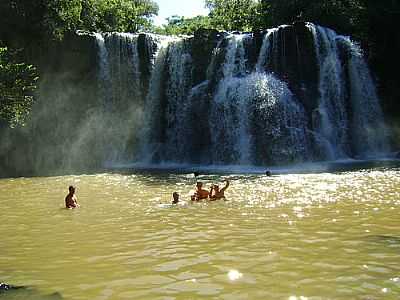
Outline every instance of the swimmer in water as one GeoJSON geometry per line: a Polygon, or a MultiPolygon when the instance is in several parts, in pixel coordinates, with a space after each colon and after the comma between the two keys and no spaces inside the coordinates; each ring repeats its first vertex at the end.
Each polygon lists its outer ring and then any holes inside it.
{"type": "Polygon", "coordinates": [[[172,195],[173,198],[172,203],[173,204],[177,204],[179,203],[179,199],[180,195],[176,192],[175,191],[172,195]]]}
{"type": "Polygon", "coordinates": [[[191,196],[191,200],[194,201],[199,201],[205,199],[207,199],[209,195],[209,192],[206,190],[201,187],[203,187],[203,183],[201,182],[197,182],[196,187],[196,189],[195,193],[191,196]]]}
{"type": "Polygon", "coordinates": [[[226,180],[226,182],[225,186],[221,189],[219,189],[219,186],[215,184],[211,186],[211,188],[209,194],[210,201],[212,201],[220,199],[225,198],[224,191],[228,188],[230,184],[229,180],[226,180]]]}
{"type": "Polygon", "coordinates": [[[78,207],[79,207],[79,204],[77,202],[77,196],[75,195],[76,187],[72,186],[69,186],[69,192],[65,198],[65,204],[67,209],[72,209],[78,207]]]}

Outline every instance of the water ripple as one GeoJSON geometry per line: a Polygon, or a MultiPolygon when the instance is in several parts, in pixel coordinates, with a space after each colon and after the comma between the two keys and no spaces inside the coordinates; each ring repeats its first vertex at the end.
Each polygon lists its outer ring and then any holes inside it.
{"type": "MultiPolygon", "coordinates": [[[[0,180],[2,215],[0,225],[2,240],[0,244],[0,277],[14,284],[31,284],[45,293],[59,291],[67,299],[192,299],[207,297],[213,299],[391,299],[400,297],[400,267],[398,263],[400,244],[399,228],[400,202],[400,172],[396,170],[377,170],[330,174],[285,175],[272,177],[257,175],[230,176],[231,186],[226,192],[227,200],[213,203],[191,203],[187,201],[195,183],[194,177],[176,174],[152,175],[140,174],[130,175],[106,174],[24,179],[0,180]],[[68,184],[78,185],[78,200],[82,207],[74,211],[62,209],[68,184]],[[160,206],[160,203],[170,203],[172,191],[178,191],[188,203],[182,206],[160,206]]],[[[201,179],[207,187],[214,182],[221,182],[227,177],[203,175],[201,179]]]]}

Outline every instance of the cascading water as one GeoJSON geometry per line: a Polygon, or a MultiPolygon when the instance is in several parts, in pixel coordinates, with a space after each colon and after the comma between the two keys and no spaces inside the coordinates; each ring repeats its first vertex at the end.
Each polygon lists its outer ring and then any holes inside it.
{"type": "MultiPolygon", "coordinates": [[[[317,63],[319,72],[315,83],[307,83],[298,69],[295,75],[287,55],[291,53],[289,38],[294,34],[298,52],[301,43],[300,34],[294,26],[283,26],[267,31],[258,47],[252,34],[235,34],[223,35],[210,42],[207,57],[201,65],[199,70],[204,70],[203,81],[197,81],[199,68],[197,50],[194,46],[194,38],[165,38],[147,35],[144,41],[146,49],[153,55],[147,61],[143,61],[143,55],[134,49],[139,49],[137,36],[116,34],[105,35],[105,43],[99,42],[100,72],[109,73],[109,78],[101,74],[102,81],[109,79],[114,107],[121,111],[121,103],[141,103],[134,106],[137,111],[144,112],[140,116],[130,113],[128,118],[122,118],[123,123],[130,118],[135,118],[135,124],[128,131],[136,130],[140,150],[136,156],[137,161],[152,163],[168,162],[187,163],[256,165],[271,164],[283,164],[321,159],[334,159],[366,155],[384,150],[385,136],[381,134],[383,127],[382,114],[371,76],[359,50],[349,39],[337,35],[334,31],[310,24],[304,24],[303,39],[309,36],[315,50],[315,56],[304,57],[298,53],[298,59],[305,66],[317,63]],[[142,71],[145,64],[150,71],[147,79],[143,77],[142,71]],[[310,97],[314,85],[317,97],[310,97]],[[289,69],[282,68],[280,61],[289,69]],[[107,64],[103,58],[108,55],[107,64]],[[147,84],[148,90],[142,88],[147,84]]],[[[131,139],[122,137],[127,144],[131,139]]]]}
{"type": "Polygon", "coordinates": [[[153,40],[156,44],[155,48],[156,52],[154,56],[153,67],[150,80],[149,92],[146,99],[144,127],[141,136],[142,148],[140,152],[140,158],[142,162],[150,163],[154,160],[160,160],[160,152],[166,150],[162,147],[169,142],[169,149],[177,151],[180,144],[178,135],[171,136],[162,130],[166,126],[166,122],[170,123],[169,127],[175,127],[174,121],[178,122],[182,121],[182,110],[178,106],[179,102],[186,99],[185,94],[182,90],[181,85],[184,84],[185,72],[185,63],[181,65],[178,62],[183,54],[183,59],[190,63],[190,56],[185,56],[182,52],[184,47],[183,42],[180,38],[153,36],[153,40]],[[166,87],[164,79],[168,70],[176,81],[172,82],[172,86],[166,87]],[[174,60],[168,60],[172,57],[174,60]]]}
{"type": "Polygon", "coordinates": [[[105,43],[104,37],[99,33],[95,33],[96,42],[98,49],[99,69],[98,76],[99,88],[103,96],[104,104],[105,105],[111,102],[111,94],[109,88],[109,83],[111,82],[110,75],[110,69],[108,57],[108,52],[105,43]]]}
{"type": "Polygon", "coordinates": [[[164,146],[166,157],[179,157],[184,158],[188,150],[186,141],[190,139],[190,121],[189,119],[191,107],[190,99],[188,96],[192,87],[192,58],[189,52],[189,46],[185,40],[180,40],[169,45],[168,52],[168,72],[169,78],[165,93],[168,100],[168,104],[166,110],[166,140],[164,146]]]}
{"type": "Polygon", "coordinates": [[[313,114],[314,129],[325,142],[327,158],[332,159],[347,157],[354,155],[359,156],[378,155],[387,150],[386,136],[383,119],[383,115],[380,107],[374,84],[360,48],[347,37],[337,35],[333,30],[311,24],[307,25],[313,34],[320,71],[319,89],[320,95],[319,105],[313,114]],[[345,50],[347,57],[347,70],[345,69],[342,57],[345,50]]]}
{"type": "Polygon", "coordinates": [[[345,101],[345,90],[344,73],[339,55],[339,51],[336,42],[336,34],[332,30],[309,24],[309,27],[314,36],[314,40],[320,72],[319,89],[320,96],[318,108],[314,111],[313,118],[313,123],[314,129],[323,142],[323,145],[327,159],[333,159],[347,157],[349,153],[348,137],[349,138],[348,132],[349,128],[347,111],[345,101]]]}
{"type": "Polygon", "coordinates": [[[127,160],[131,160],[135,157],[134,152],[139,138],[137,134],[138,129],[143,120],[143,98],[146,92],[142,89],[141,63],[146,61],[139,57],[138,41],[139,35],[124,33],[107,33],[103,35],[99,34],[95,35],[98,48],[99,58],[99,83],[105,109],[102,116],[103,126],[103,136],[106,137],[105,146],[107,154],[107,161],[111,162],[127,160]]]}
{"type": "Polygon", "coordinates": [[[274,28],[267,31],[268,32],[264,34],[263,42],[257,62],[256,69],[257,72],[263,72],[269,60],[269,54],[273,45],[271,39],[274,40],[273,37],[274,33],[277,32],[278,28],[274,28]]]}
{"type": "Polygon", "coordinates": [[[236,162],[240,164],[250,164],[251,135],[249,129],[249,110],[251,102],[248,86],[242,79],[246,76],[245,54],[243,42],[249,36],[243,35],[232,35],[229,39],[229,43],[226,52],[225,61],[222,67],[223,77],[218,86],[211,108],[209,122],[211,133],[211,141],[210,145],[211,151],[212,161],[218,163],[229,162],[227,163],[236,162]]]}
{"type": "Polygon", "coordinates": [[[387,134],[387,130],[384,125],[383,114],[379,101],[374,83],[367,65],[362,55],[362,52],[358,45],[354,44],[347,38],[342,38],[341,41],[344,45],[350,57],[348,64],[348,72],[350,88],[350,96],[352,108],[351,125],[351,129],[353,133],[354,140],[352,144],[356,152],[362,156],[375,156],[383,153],[388,152],[387,134]]]}

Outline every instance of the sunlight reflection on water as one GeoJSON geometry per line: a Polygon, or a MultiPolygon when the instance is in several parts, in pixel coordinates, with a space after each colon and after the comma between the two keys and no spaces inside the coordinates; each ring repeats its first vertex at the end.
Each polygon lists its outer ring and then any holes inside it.
{"type": "Polygon", "coordinates": [[[186,174],[107,174],[0,180],[0,204],[2,208],[0,255],[0,279],[16,285],[32,285],[45,293],[60,292],[65,299],[189,299],[207,297],[218,299],[358,299],[360,295],[366,299],[397,299],[400,295],[400,288],[398,255],[400,248],[400,172],[396,170],[377,170],[330,174],[281,175],[269,177],[261,175],[203,175],[198,178],[208,187],[213,183],[221,183],[229,177],[231,184],[226,193],[227,201],[192,203],[170,206],[172,192],[178,191],[184,201],[188,200],[197,179],[186,174]],[[62,209],[67,187],[71,184],[78,185],[78,198],[81,208],[73,211],[62,209]]]}

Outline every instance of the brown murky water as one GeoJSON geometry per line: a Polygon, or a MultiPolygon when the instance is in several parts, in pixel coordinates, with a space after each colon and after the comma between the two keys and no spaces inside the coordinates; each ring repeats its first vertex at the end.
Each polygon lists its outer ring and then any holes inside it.
{"type": "Polygon", "coordinates": [[[38,178],[0,179],[0,234],[0,281],[32,287],[43,294],[59,292],[64,299],[89,299],[94,300],[117,299],[384,299],[400,299],[400,170],[389,169],[335,174],[287,175],[269,177],[258,175],[202,176],[201,180],[207,185],[230,177],[231,186],[226,193],[228,201],[189,204],[170,207],[159,203],[169,203],[173,191],[179,191],[185,200],[195,184],[193,175],[130,175],[108,174],[38,178]],[[63,208],[67,188],[71,183],[76,185],[80,209],[68,210],[63,208]]]}

